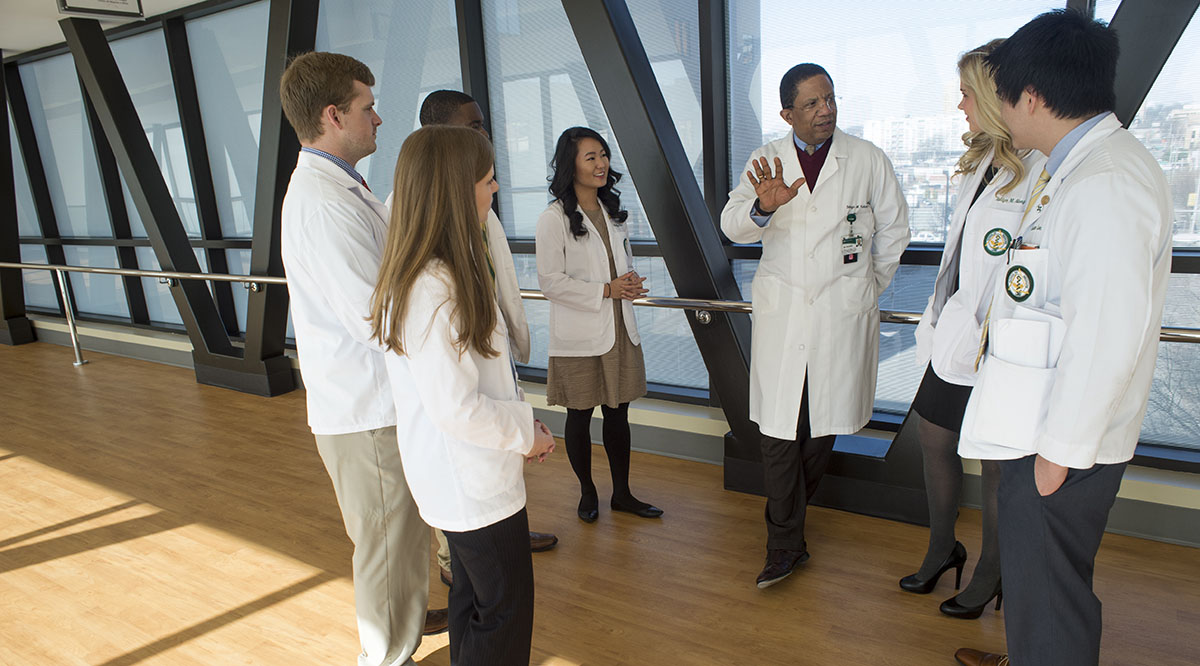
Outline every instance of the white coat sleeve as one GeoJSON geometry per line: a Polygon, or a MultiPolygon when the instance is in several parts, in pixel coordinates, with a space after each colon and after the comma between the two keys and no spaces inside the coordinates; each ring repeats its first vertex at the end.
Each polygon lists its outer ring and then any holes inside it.
{"type": "Polygon", "coordinates": [[[890,283],[898,267],[901,257],[910,239],[907,204],[890,160],[880,152],[874,162],[872,176],[872,210],[875,220],[875,228],[872,244],[872,264],[876,282],[877,294],[882,294],[890,283]]]}
{"type": "Polygon", "coordinates": [[[520,287],[517,279],[515,265],[502,224],[494,212],[489,211],[487,221],[487,229],[489,245],[496,273],[496,281],[498,301],[509,332],[509,343],[515,360],[519,363],[528,363],[530,356],[530,334],[527,320],[522,301],[519,296],[520,287]]]}
{"type": "Polygon", "coordinates": [[[332,204],[324,204],[303,224],[301,249],[305,266],[312,275],[324,301],[348,333],[355,341],[381,352],[385,349],[371,338],[371,324],[366,318],[370,313],[370,304],[380,269],[382,239],[377,239],[370,226],[346,207],[332,204]]]}
{"type": "Polygon", "coordinates": [[[567,223],[556,207],[551,207],[542,213],[538,220],[535,241],[538,279],[541,290],[553,304],[590,312],[599,312],[605,299],[603,295],[605,282],[590,282],[573,278],[567,274],[566,257],[566,242],[577,242],[568,238],[567,223]]]}
{"type": "Polygon", "coordinates": [[[531,404],[522,401],[494,399],[480,392],[480,356],[469,352],[461,354],[453,343],[459,332],[451,320],[450,290],[446,282],[432,274],[427,273],[414,284],[408,311],[403,324],[403,344],[412,374],[422,384],[419,393],[422,406],[436,428],[451,438],[477,446],[526,454],[534,447],[534,418],[531,404]]]}
{"type": "Polygon", "coordinates": [[[1137,366],[1147,336],[1159,334],[1162,298],[1154,295],[1156,263],[1170,261],[1168,241],[1164,239],[1163,214],[1151,188],[1124,182],[1114,174],[1103,174],[1077,183],[1057,204],[1071,213],[1072,220],[1059,219],[1051,229],[1053,247],[1065,251],[1060,302],[1065,334],[1051,392],[1045,426],[1035,445],[1036,452],[1053,463],[1084,470],[1095,464],[1101,441],[1112,415],[1128,388],[1137,366]]]}
{"type": "MultiPolygon", "coordinates": [[[[733,242],[742,244],[758,242],[762,240],[766,226],[760,227],[751,217],[750,213],[757,196],[747,174],[752,168],[752,163],[762,153],[761,149],[753,154],[740,175],[738,185],[730,192],[728,201],[722,212],[720,223],[722,232],[733,242]]],[[[793,174],[785,174],[785,182],[789,179],[794,180],[793,174]]]]}

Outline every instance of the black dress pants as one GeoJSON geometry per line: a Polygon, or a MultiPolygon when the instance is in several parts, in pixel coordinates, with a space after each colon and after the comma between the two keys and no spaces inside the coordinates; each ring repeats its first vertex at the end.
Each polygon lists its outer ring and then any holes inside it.
{"type": "Polygon", "coordinates": [[[491,525],[467,532],[444,531],[450,548],[453,583],[449,595],[450,662],[457,666],[529,666],[534,608],[534,584],[526,509],[522,508],[517,514],[491,525]]]}
{"type": "Polygon", "coordinates": [[[998,490],[998,515],[1007,645],[1012,663],[1018,666],[1091,666],[1099,663],[1101,632],[1101,603],[1092,590],[1094,560],[1127,463],[1096,465],[1086,470],[1070,469],[1062,486],[1049,496],[1039,496],[1034,479],[1034,455],[1000,462],[1002,477],[998,490]]]}
{"type": "Polygon", "coordinates": [[[768,532],[767,549],[807,550],[804,532],[807,505],[816,490],[831,457],[835,436],[811,437],[807,384],[806,380],[802,396],[795,440],[784,440],[764,435],[761,441],[765,486],[767,494],[765,517],[768,532]]]}

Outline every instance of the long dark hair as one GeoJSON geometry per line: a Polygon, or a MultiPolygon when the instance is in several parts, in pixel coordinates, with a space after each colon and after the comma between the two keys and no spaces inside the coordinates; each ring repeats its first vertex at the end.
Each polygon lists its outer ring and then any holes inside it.
{"type": "Polygon", "coordinates": [[[578,239],[588,234],[583,222],[583,215],[577,210],[578,200],[574,189],[575,177],[575,168],[579,141],[585,138],[590,138],[599,142],[604,152],[610,159],[610,164],[605,185],[598,189],[598,199],[607,211],[612,221],[617,224],[624,224],[629,213],[621,208],[620,199],[620,191],[615,188],[615,184],[624,176],[612,168],[611,163],[611,152],[607,143],[601,135],[592,129],[584,127],[573,127],[564,131],[557,140],[555,153],[550,165],[554,172],[550,180],[549,191],[556,201],[560,202],[569,221],[572,234],[578,239]]]}

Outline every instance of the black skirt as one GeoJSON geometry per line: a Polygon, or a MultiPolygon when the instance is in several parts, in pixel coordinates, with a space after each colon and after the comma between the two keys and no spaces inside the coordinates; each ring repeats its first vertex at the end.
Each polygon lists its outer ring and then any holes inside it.
{"type": "Polygon", "coordinates": [[[941,427],[956,433],[960,432],[965,411],[972,387],[958,385],[947,382],[938,376],[930,364],[925,373],[912,404],[912,409],[923,419],[941,427]]]}

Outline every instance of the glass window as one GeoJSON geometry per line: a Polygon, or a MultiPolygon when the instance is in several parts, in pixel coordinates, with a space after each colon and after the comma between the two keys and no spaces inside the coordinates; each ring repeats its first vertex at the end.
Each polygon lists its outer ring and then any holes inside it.
{"type": "Polygon", "coordinates": [[[383,121],[377,133],[377,151],[358,163],[357,168],[382,201],[393,188],[393,172],[400,147],[406,137],[419,125],[418,112],[421,103],[429,92],[440,89],[461,90],[462,84],[454,0],[410,0],[404,3],[396,3],[389,0],[326,0],[320,3],[316,50],[338,52],[354,57],[368,65],[375,77],[376,108],[383,121]]]}
{"type": "Polygon", "coordinates": [[[621,182],[622,203],[629,212],[630,233],[633,238],[654,238],[604,110],[561,4],[558,0],[516,0],[500,3],[484,3],[484,26],[497,174],[499,181],[500,217],[510,237],[533,237],[537,218],[548,203],[547,180],[555,143],[562,131],[572,126],[589,126],[605,137],[612,151],[612,169],[627,175],[621,182]]]}
{"type": "MultiPolygon", "coordinates": [[[[148,140],[188,235],[195,238],[200,237],[200,228],[191,179],[165,43],[161,29],[110,42],[111,49],[144,128],[148,140]]],[[[125,173],[121,179],[133,237],[146,237],[144,224],[129,194],[125,173]]]]}
{"type": "Polygon", "coordinates": [[[1176,247],[1200,247],[1200,21],[1193,19],[1182,35],[1130,126],[1130,131],[1154,154],[1167,177],[1174,211],[1174,238],[1176,247]]]}
{"type": "Polygon", "coordinates": [[[839,4],[837,9],[855,20],[822,22],[820,30],[810,31],[812,8],[786,0],[730,0],[728,13],[731,170],[734,179],[741,175],[752,151],[767,142],[790,135],[790,128],[780,117],[779,81],[787,70],[800,62],[815,62],[827,68],[838,94],[838,127],[845,133],[867,139],[883,149],[890,157],[907,198],[914,241],[942,242],[955,199],[951,179],[956,161],[964,149],[961,138],[967,127],[962,113],[955,108],[960,99],[956,62],[961,54],[992,39],[1007,36],[1037,14],[1063,6],[1062,0],[1017,0],[1001,3],[964,3],[953,0],[936,0],[915,4],[898,4],[881,0],[861,0],[839,4]],[[880,54],[887,54],[887,76],[880,76],[880,54]],[[795,39],[804,30],[812,38],[795,39]]]}
{"type": "Polygon", "coordinates": [[[16,193],[18,224],[18,234],[23,237],[42,237],[41,231],[37,218],[28,176],[21,154],[15,129],[15,125],[11,112],[6,109],[8,113],[10,142],[16,193]]]}
{"type": "MultiPolygon", "coordinates": [[[[57,295],[54,287],[55,275],[52,271],[38,270],[22,270],[26,305],[30,307],[46,308],[58,312],[60,309],[57,295]]],[[[20,248],[21,263],[33,263],[44,264],[48,263],[45,247],[41,245],[28,245],[22,244],[20,248]]]]}
{"type": "Polygon", "coordinates": [[[1095,18],[1106,22],[1110,22],[1114,16],[1116,11],[1123,0],[1096,0],[1095,4],[1094,15],[1095,18]]]}
{"type": "MultiPolygon", "coordinates": [[[[150,322],[158,324],[171,324],[183,326],[182,320],[168,284],[160,282],[158,278],[141,277],[150,322]]],[[[152,247],[135,247],[139,270],[145,270],[156,271],[161,270],[161,266],[152,247]]],[[[193,249],[202,272],[208,272],[207,258],[205,252],[201,249],[193,249]]]]}
{"type": "MultiPolygon", "coordinates": [[[[241,282],[231,284],[233,293],[234,307],[240,333],[245,334],[247,318],[248,296],[248,291],[241,282]]],[[[250,265],[251,251],[242,249],[231,249],[226,251],[230,275],[250,275],[250,265]]],[[[289,308],[285,337],[294,341],[295,336],[289,308]]]]}
{"type": "MultiPolygon", "coordinates": [[[[73,272],[69,273],[75,310],[81,314],[91,314],[121,317],[129,317],[128,305],[121,277],[114,275],[73,272]]],[[[112,268],[119,268],[115,247],[91,246],[74,246],[66,245],[64,249],[67,265],[112,268]]]]}
{"type": "Polygon", "coordinates": [[[1142,442],[1196,449],[1200,449],[1200,421],[1195,416],[1200,413],[1200,391],[1196,390],[1197,379],[1200,375],[1200,345],[1185,343],[1165,343],[1160,343],[1155,370],[1154,379],[1140,438],[1142,442]]]}
{"type": "MultiPolygon", "coordinates": [[[[641,338],[648,382],[708,389],[708,373],[683,311],[644,307],[635,307],[635,313],[641,338]]],[[[548,361],[549,302],[526,300],[524,304],[531,334],[531,367],[546,368],[548,361]]],[[[646,285],[654,296],[673,297],[677,294],[661,257],[635,257],[634,265],[639,274],[647,278],[646,285]]],[[[519,283],[522,289],[538,290],[536,256],[527,254],[516,254],[514,258],[519,283]]]]}
{"type": "Polygon", "coordinates": [[[268,3],[261,1],[187,22],[187,32],[223,235],[227,238],[248,237],[252,235],[266,50],[268,3]]]}
{"type": "Polygon", "coordinates": [[[25,90],[59,232],[64,237],[112,237],[112,230],[100,180],[94,145],[83,105],[83,100],[72,56],[64,54],[18,66],[25,90]]]}

